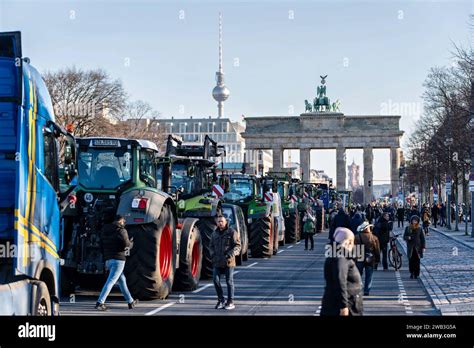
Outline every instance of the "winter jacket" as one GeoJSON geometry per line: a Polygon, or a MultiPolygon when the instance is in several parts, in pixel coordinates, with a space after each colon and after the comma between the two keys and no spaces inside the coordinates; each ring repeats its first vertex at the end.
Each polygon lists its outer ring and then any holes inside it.
{"type": "Polygon", "coordinates": [[[401,207],[397,209],[397,219],[401,221],[404,219],[405,209],[401,207]]]}
{"type": "Polygon", "coordinates": [[[212,261],[213,266],[219,268],[232,267],[236,267],[236,262],[235,257],[240,254],[241,248],[241,244],[239,232],[228,226],[224,230],[220,230],[218,227],[211,235],[210,248],[210,254],[212,261]]]}
{"type": "Polygon", "coordinates": [[[338,212],[333,218],[329,233],[329,238],[332,242],[333,241],[333,237],[335,230],[339,227],[343,227],[350,228],[350,220],[349,216],[345,213],[343,209],[341,207],[338,212]]]}
{"type": "Polygon", "coordinates": [[[125,228],[117,222],[112,222],[114,223],[104,225],[101,232],[101,242],[104,256],[104,260],[112,259],[126,261],[126,254],[125,252],[127,248],[129,249],[133,246],[128,237],[128,234],[125,228]]]}
{"type": "Polygon", "coordinates": [[[382,217],[381,217],[376,224],[374,228],[374,233],[377,237],[378,238],[381,245],[387,244],[389,242],[390,238],[390,232],[392,228],[392,224],[391,222],[386,220],[382,217]]]}
{"type": "Polygon", "coordinates": [[[378,238],[369,231],[365,230],[358,234],[355,238],[355,244],[360,245],[364,245],[364,257],[365,259],[365,254],[369,252],[373,254],[373,260],[370,266],[374,266],[380,262],[380,246],[378,238]]]}
{"type": "Polygon", "coordinates": [[[357,231],[358,226],[359,226],[364,222],[364,218],[362,213],[360,212],[356,212],[350,221],[350,228],[353,233],[355,234],[359,233],[357,231]]]}
{"type": "Polygon", "coordinates": [[[306,212],[303,218],[304,225],[303,226],[303,231],[306,233],[313,234],[315,233],[316,219],[311,213],[306,212]]]}
{"type": "Polygon", "coordinates": [[[415,250],[421,259],[423,256],[423,248],[424,250],[426,245],[425,242],[425,236],[421,226],[414,230],[411,226],[407,226],[404,235],[404,239],[407,243],[407,257],[410,258],[415,250]]]}
{"type": "Polygon", "coordinates": [[[363,309],[362,283],[360,274],[353,259],[332,255],[333,257],[326,258],[324,268],[324,275],[326,283],[324,293],[322,300],[321,316],[339,316],[341,309],[349,307],[349,315],[354,316],[362,315],[363,309]]]}

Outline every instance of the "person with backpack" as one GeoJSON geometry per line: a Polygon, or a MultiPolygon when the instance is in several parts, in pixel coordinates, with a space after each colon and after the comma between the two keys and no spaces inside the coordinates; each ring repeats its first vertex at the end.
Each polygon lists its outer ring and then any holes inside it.
{"type": "Polygon", "coordinates": [[[407,256],[409,260],[410,279],[417,279],[420,274],[420,265],[421,259],[426,248],[425,237],[423,230],[420,226],[420,218],[417,216],[413,216],[410,221],[410,225],[406,227],[404,234],[404,239],[407,244],[407,256]]]}
{"type": "Polygon", "coordinates": [[[305,249],[303,250],[308,250],[308,239],[309,240],[311,244],[311,248],[309,250],[314,250],[314,239],[313,237],[315,233],[315,229],[316,227],[315,225],[316,219],[313,214],[312,209],[308,207],[304,215],[303,220],[304,226],[303,224],[303,229],[305,240],[305,249]]]}
{"type": "Polygon", "coordinates": [[[368,296],[372,286],[372,281],[374,266],[380,262],[380,246],[378,238],[372,233],[373,226],[368,221],[364,221],[357,229],[358,233],[355,237],[355,246],[361,245],[361,251],[356,264],[362,278],[365,269],[364,296],[368,296]]]}

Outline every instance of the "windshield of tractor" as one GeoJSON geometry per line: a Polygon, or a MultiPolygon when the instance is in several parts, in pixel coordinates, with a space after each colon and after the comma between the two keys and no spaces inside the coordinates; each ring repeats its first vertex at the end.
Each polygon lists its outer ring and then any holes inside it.
{"type": "Polygon", "coordinates": [[[156,175],[157,175],[154,152],[143,148],[140,152],[140,179],[148,186],[152,187],[156,187],[157,183],[156,175]]]}
{"type": "Polygon", "coordinates": [[[225,193],[224,198],[231,200],[238,200],[247,198],[254,195],[254,186],[252,180],[244,179],[231,179],[230,182],[229,192],[225,193]]]}
{"type": "Polygon", "coordinates": [[[172,169],[171,181],[171,185],[177,188],[181,187],[184,189],[183,194],[192,194],[195,190],[196,181],[195,183],[196,178],[188,176],[188,165],[184,163],[174,163],[172,169]]]}
{"type": "Polygon", "coordinates": [[[132,164],[130,151],[125,148],[89,148],[85,151],[80,151],[78,158],[78,173],[80,184],[87,188],[104,189],[114,189],[118,186],[131,179],[131,170],[132,164]]]}

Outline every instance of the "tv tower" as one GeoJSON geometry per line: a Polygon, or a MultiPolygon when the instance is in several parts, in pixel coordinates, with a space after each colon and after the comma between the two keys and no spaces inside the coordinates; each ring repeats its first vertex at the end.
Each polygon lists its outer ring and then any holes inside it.
{"type": "Polygon", "coordinates": [[[212,92],[213,97],[218,103],[218,118],[222,118],[224,114],[224,101],[228,99],[230,93],[229,89],[225,86],[224,81],[223,63],[222,42],[222,15],[223,14],[219,13],[219,70],[216,74],[216,81],[217,85],[214,88],[212,92]]]}

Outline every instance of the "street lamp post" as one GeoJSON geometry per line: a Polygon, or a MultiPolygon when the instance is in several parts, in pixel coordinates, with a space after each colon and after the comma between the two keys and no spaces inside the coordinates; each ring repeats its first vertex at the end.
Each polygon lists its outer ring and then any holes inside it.
{"type": "MultiPolygon", "coordinates": [[[[464,197],[465,193],[465,191],[463,191],[463,199],[464,203],[467,203],[465,209],[466,207],[466,212],[463,212],[463,215],[465,219],[465,234],[467,237],[468,233],[468,213],[469,213],[467,209],[469,204],[469,200],[464,197]]],[[[471,159],[467,159],[466,162],[469,166],[471,163],[471,159]]],[[[467,175],[468,177],[470,176],[468,175],[467,175]]],[[[469,178],[467,179],[469,180],[469,178]]],[[[469,181],[467,182],[469,183],[469,181]]],[[[472,208],[471,209],[472,211],[472,208]]]]}

